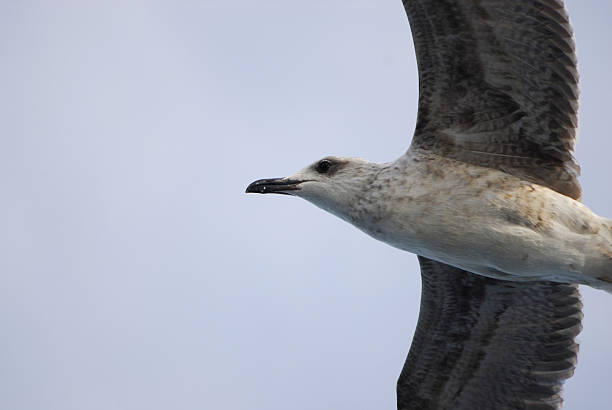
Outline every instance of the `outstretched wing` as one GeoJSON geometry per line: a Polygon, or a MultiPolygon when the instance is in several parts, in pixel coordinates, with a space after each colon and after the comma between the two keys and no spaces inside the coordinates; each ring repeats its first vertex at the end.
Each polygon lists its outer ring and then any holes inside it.
{"type": "Polygon", "coordinates": [[[413,34],[419,72],[419,112],[412,147],[432,150],[446,156],[482,166],[492,167],[553,188],[576,198],[580,196],[580,188],[576,180],[579,170],[572,157],[577,118],[578,80],[572,32],[562,0],[403,0],[413,34]]]}
{"type": "MultiPolygon", "coordinates": [[[[579,170],[572,156],[576,124],[578,81],[572,32],[561,0],[404,0],[416,48],[420,85],[418,120],[411,149],[422,149],[472,164],[494,168],[543,185],[576,199],[580,197],[580,187],[577,181],[579,170]]],[[[412,345],[398,384],[398,409],[555,409],[561,406],[560,392],[563,381],[572,375],[576,360],[577,346],[574,340],[581,328],[581,303],[577,286],[544,282],[508,282],[481,277],[454,267],[420,257],[423,285],[420,315],[412,345]]]]}
{"type": "Polygon", "coordinates": [[[560,394],[562,382],[573,374],[578,347],[574,340],[581,329],[581,304],[577,286],[544,282],[509,282],[486,278],[419,256],[422,273],[422,296],[419,320],[410,351],[398,382],[398,409],[559,409],[562,401],[560,394]]]}

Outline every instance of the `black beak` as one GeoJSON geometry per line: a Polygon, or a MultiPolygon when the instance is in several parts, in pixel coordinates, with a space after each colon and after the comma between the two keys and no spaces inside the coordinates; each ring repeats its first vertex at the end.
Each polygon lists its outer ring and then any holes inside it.
{"type": "Polygon", "coordinates": [[[245,193],[259,193],[264,194],[269,193],[273,193],[290,195],[288,191],[292,191],[299,190],[299,184],[304,181],[285,179],[287,178],[275,178],[271,179],[262,179],[255,181],[249,185],[246,189],[245,193]]]}

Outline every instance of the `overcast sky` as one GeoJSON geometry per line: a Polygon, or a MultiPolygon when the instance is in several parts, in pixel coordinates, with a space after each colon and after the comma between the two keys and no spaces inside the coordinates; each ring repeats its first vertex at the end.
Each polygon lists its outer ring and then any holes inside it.
{"type": "MultiPolygon", "coordinates": [[[[324,155],[337,154],[389,162],[407,150],[414,127],[417,96],[416,63],[408,24],[400,0],[250,1],[0,1],[0,327],[0,408],[13,410],[258,409],[392,409],[395,405],[395,383],[408,350],[418,313],[421,281],[415,257],[373,240],[349,225],[296,198],[244,195],[244,187],[254,179],[287,175],[324,155]]],[[[596,212],[612,218],[610,107],[612,60],[612,3],[600,0],[572,0],[567,3],[576,33],[582,83],[580,137],[576,154],[583,171],[584,202],[596,212]]],[[[610,405],[612,295],[583,288],[585,320],[577,372],[565,387],[566,409],[607,409],[610,405]]]]}

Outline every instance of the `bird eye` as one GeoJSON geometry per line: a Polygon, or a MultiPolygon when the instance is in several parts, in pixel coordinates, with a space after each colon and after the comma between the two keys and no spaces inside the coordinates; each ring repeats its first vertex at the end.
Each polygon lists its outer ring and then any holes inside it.
{"type": "Polygon", "coordinates": [[[319,161],[316,167],[316,171],[322,174],[324,174],[328,172],[331,167],[332,164],[331,161],[325,159],[320,161],[319,161]]]}

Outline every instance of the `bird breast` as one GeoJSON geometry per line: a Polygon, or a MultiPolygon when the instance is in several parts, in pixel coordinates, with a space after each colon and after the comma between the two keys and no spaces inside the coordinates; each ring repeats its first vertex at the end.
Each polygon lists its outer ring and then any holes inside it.
{"type": "Polygon", "coordinates": [[[591,247],[598,242],[606,249],[612,249],[612,232],[606,221],[593,213],[579,202],[542,186],[525,181],[497,170],[468,164],[430,154],[409,153],[383,170],[362,197],[355,204],[349,221],[370,235],[397,248],[488,276],[516,279],[550,278],[563,281],[576,276],[583,269],[591,247]]]}

